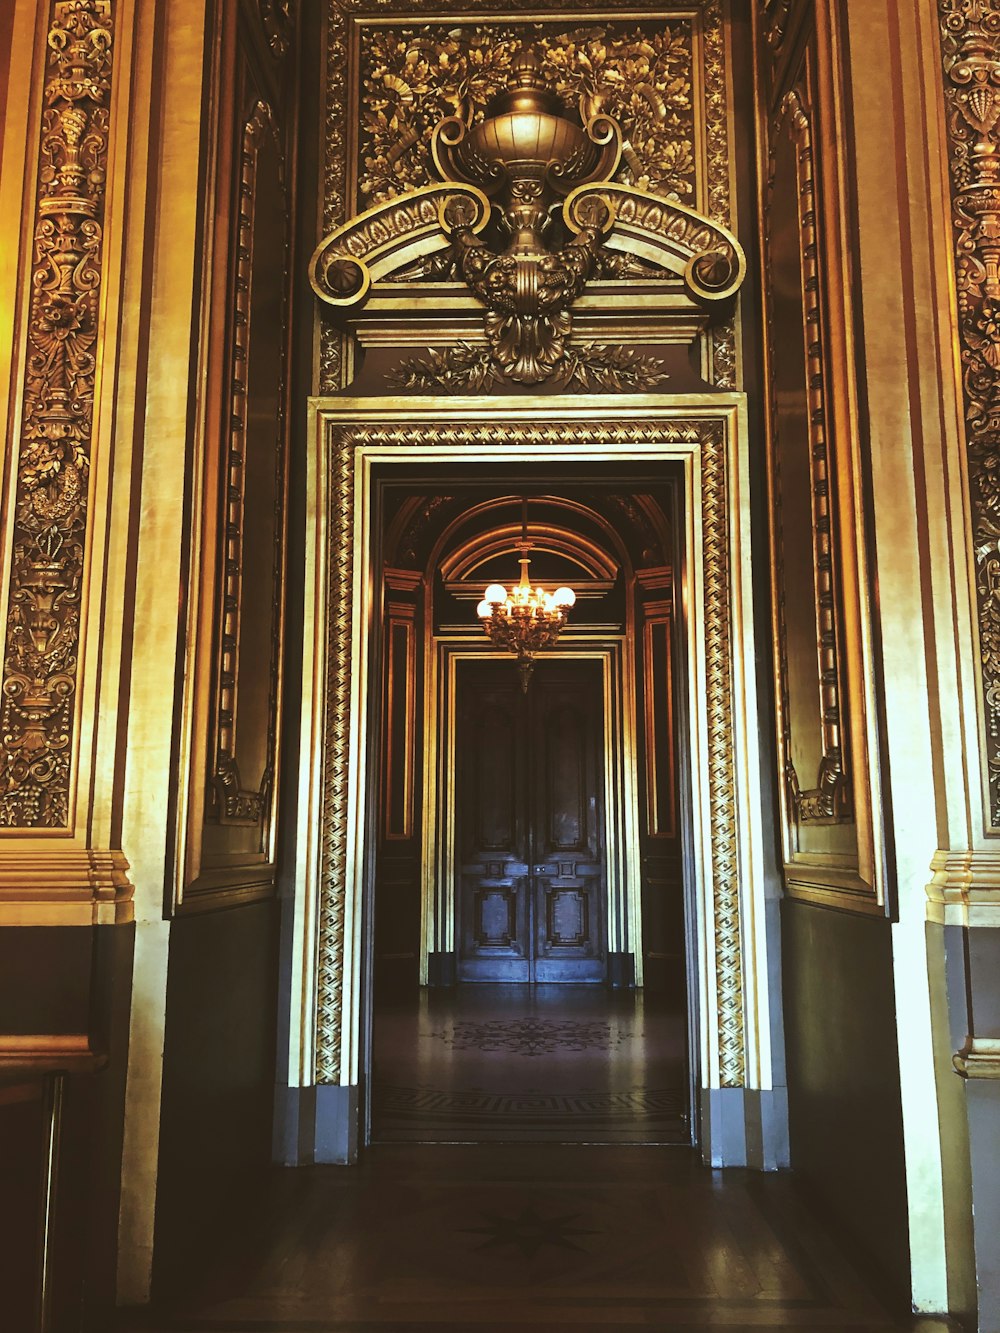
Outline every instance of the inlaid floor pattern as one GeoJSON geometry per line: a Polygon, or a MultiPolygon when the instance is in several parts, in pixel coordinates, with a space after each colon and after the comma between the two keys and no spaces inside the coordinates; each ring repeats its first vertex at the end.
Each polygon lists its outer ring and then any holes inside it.
{"type": "Polygon", "coordinates": [[[372,1148],[357,1168],[322,1167],[270,1172],[220,1237],[201,1277],[194,1273],[149,1315],[124,1315],[121,1330],[157,1329],[168,1333],[451,1333],[550,1330],[622,1333],[631,1328],[676,1333],[692,1330],[887,1330],[912,1326],[892,1319],[788,1176],[705,1169],[690,1148],[647,1147],[396,1145],[372,1148]]]}
{"type": "Polygon", "coordinates": [[[378,1010],[375,1017],[372,1131],[375,1142],[510,1142],[676,1144],[690,1142],[684,1023],[682,1007],[635,992],[609,992],[602,987],[553,985],[466,985],[450,991],[425,991],[410,1003],[378,1010]]]}

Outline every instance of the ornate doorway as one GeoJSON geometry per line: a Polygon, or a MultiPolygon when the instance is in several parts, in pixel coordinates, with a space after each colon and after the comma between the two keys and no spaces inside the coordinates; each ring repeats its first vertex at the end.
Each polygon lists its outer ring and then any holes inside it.
{"type": "MultiPolygon", "coordinates": [[[[300,750],[302,769],[297,848],[299,887],[295,902],[289,1081],[316,1087],[317,1160],[346,1161],[355,1157],[371,1015],[371,983],[365,942],[371,938],[377,791],[372,781],[377,691],[372,686],[381,591],[372,577],[382,478],[442,477],[470,464],[515,475],[543,465],[582,481],[597,468],[634,483],[675,469],[682,525],[678,574],[683,621],[678,641],[686,662],[683,701],[687,740],[680,809],[685,851],[693,1032],[701,1142],[708,1161],[728,1162],[725,1129],[735,1115],[748,1127],[772,1081],[759,788],[759,762],[749,569],[749,486],[744,398],[714,393],[671,397],[621,395],[610,419],[606,399],[584,395],[520,400],[498,419],[493,406],[470,399],[327,399],[314,404],[316,433],[308,481],[312,526],[306,568],[305,624],[312,628],[306,645],[300,750]]],[[[434,660],[428,689],[437,690],[441,673],[434,660]]],[[[621,753],[623,767],[634,767],[633,755],[621,753]]]]}
{"type": "Polygon", "coordinates": [[[456,879],[458,883],[457,968],[459,981],[602,982],[606,975],[606,872],[601,750],[604,743],[603,692],[599,662],[565,659],[539,662],[527,692],[523,691],[509,662],[465,661],[458,672],[456,752],[456,879]]]}

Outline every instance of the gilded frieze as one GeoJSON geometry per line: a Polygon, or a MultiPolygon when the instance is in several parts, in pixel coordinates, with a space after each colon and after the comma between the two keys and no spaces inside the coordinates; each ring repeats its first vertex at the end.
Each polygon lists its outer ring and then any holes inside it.
{"type": "Polygon", "coordinates": [[[1000,0],[940,0],[941,37],[952,187],[956,277],[981,662],[989,823],[1000,828],[1000,151],[1000,0]]]}
{"type": "Polygon", "coordinates": [[[22,393],[0,734],[0,825],[17,828],[59,828],[68,825],[79,654],[81,591],[86,561],[88,494],[103,257],[102,234],[114,28],[112,0],[56,0],[51,4],[38,165],[30,295],[27,316],[28,358],[22,393]]]}

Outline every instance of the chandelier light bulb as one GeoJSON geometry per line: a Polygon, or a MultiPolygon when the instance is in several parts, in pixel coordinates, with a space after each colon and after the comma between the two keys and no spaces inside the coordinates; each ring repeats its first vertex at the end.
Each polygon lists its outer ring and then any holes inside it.
{"type": "Polygon", "coordinates": [[[512,652],[516,657],[522,690],[527,691],[536,653],[554,647],[561,629],[566,625],[569,610],[576,601],[575,593],[569,587],[561,587],[553,593],[532,585],[528,573],[530,561],[527,516],[527,498],[522,499],[522,530],[519,545],[520,578],[509,590],[498,584],[489,584],[477,609],[477,614],[491,642],[497,647],[512,652]]]}

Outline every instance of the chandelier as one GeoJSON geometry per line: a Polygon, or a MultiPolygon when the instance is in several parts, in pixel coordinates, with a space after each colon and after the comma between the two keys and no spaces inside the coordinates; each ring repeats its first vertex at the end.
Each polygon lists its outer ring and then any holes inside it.
{"type": "Polygon", "coordinates": [[[486,587],[483,600],[478,604],[477,613],[491,642],[498,647],[515,653],[522,690],[527,692],[536,652],[555,645],[560,631],[567,622],[569,612],[576,600],[576,595],[570,587],[560,587],[551,593],[532,586],[528,574],[530,544],[527,535],[527,497],[522,500],[522,532],[519,547],[520,582],[509,590],[495,582],[486,587]]]}

